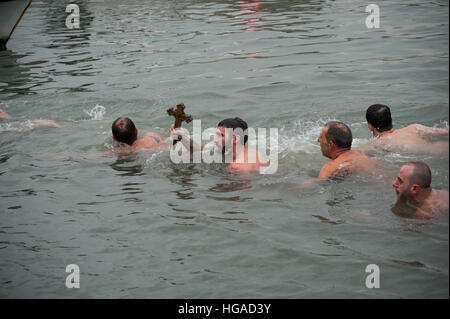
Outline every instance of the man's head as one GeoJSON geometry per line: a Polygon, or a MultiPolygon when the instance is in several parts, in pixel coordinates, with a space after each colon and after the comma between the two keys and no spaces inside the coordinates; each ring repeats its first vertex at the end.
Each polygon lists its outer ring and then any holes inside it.
{"type": "Polygon", "coordinates": [[[128,118],[124,117],[120,117],[114,121],[112,125],[112,131],[113,137],[116,141],[131,145],[137,140],[138,132],[132,120],[128,118]]]}
{"type": "Polygon", "coordinates": [[[398,199],[404,200],[417,198],[421,194],[423,190],[431,188],[431,171],[428,165],[422,162],[410,162],[403,165],[398,173],[397,177],[393,183],[398,199]]]}
{"type": "Polygon", "coordinates": [[[321,149],[322,153],[325,157],[332,158],[335,151],[340,150],[351,149],[352,141],[352,134],[350,128],[345,124],[341,122],[335,121],[330,121],[324,126],[318,139],[321,149]]]}
{"type": "Polygon", "coordinates": [[[369,128],[374,134],[377,132],[381,133],[382,132],[388,131],[392,129],[392,119],[390,110],[388,106],[380,104],[374,104],[369,107],[366,112],[366,119],[368,123],[369,128]]]}
{"type": "Polygon", "coordinates": [[[214,141],[217,145],[222,147],[223,154],[226,150],[226,145],[234,146],[238,143],[245,145],[247,142],[248,137],[247,132],[248,126],[246,122],[238,117],[233,118],[228,118],[221,121],[218,125],[214,141]],[[226,135],[226,128],[232,129],[234,134],[226,135]]]}

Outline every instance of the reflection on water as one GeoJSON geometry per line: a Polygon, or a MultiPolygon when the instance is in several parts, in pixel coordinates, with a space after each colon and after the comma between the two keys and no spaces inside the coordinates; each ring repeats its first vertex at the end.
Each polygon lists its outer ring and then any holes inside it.
{"type": "Polygon", "coordinates": [[[337,225],[344,223],[345,222],[341,220],[333,221],[325,217],[318,215],[311,215],[314,217],[320,220],[321,222],[330,224],[337,225]]]}
{"type": "Polygon", "coordinates": [[[19,63],[21,62],[17,61],[26,56],[25,54],[18,54],[8,49],[6,50],[0,50],[0,91],[7,96],[14,94],[26,94],[35,93],[31,90],[35,85],[30,77],[31,68],[25,64],[19,63]]]}
{"type": "Polygon", "coordinates": [[[88,1],[83,0],[76,2],[82,13],[82,22],[79,29],[68,29],[65,23],[66,15],[65,10],[68,3],[61,1],[42,0],[33,2],[24,19],[30,18],[39,21],[39,27],[31,42],[35,46],[30,50],[21,50],[19,54],[9,49],[0,53],[0,83],[7,85],[0,90],[8,94],[34,94],[38,90],[61,84],[61,89],[71,91],[90,91],[88,87],[95,83],[91,81],[86,81],[69,84],[66,76],[92,76],[99,73],[98,69],[94,67],[94,62],[100,59],[89,49],[91,36],[90,29],[94,18],[89,10],[88,1]],[[46,54],[35,59],[32,54],[39,48],[44,48],[49,50],[46,54]],[[67,83],[64,86],[63,81],[67,83]]]}
{"type": "Polygon", "coordinates": [[[264,15],[262,14],[264,10],[262,8],[262,1],[258,0],[251,0],[249,1],[242,1],[240,5],[240,10],[243,11],[242,15],[244,16],[244,20],[248,25],[248,30],[251,31],[264,27],[263,19],[264,15]]]}
{"type": "Polygon", "coordinates": [[[229,183],[224,183],[218,184],[215,186],[209,188],[210,191],[223,193],[221,192],[229,192],[245,190],[251,189],[251,180],[246,180],[242,181],[233,181],[229,183]]]}
{"type": "Polygon", "coordinates": [[[116,174],[119,176],[138,176],[145,175],[145,172],[143,172],[144,166],[144,164],[138,163],[136,163],[137,159],[136,156],[131,155],[129,156],[117,156],[117,158],[114,163],[110,164],[109,166],[116,171],[122,173],[116,174]]]}
{"type": "Polygon", "coordinates": [[[52,37],[52,43],[44,44],[47,48],[62,49],[70,54],[76,52],[79,48],[89,46],[89,40],[91,35],[90,30],[94,17],[89,9],[88,3],[91,1],[83,0],[77,1],[77,4],[80,10],[81,21],[79,29],[68,29],[66,25],[66,17],[70,14],[65,12],[68,3],[65,1],[41,0],[43,2],[38,4],[40,9],[44,10],[42,20],[44,23],[44,32],[52,37]]]}
{"type": "MultiPolygon", "coordinates": [[[[228,183],[221,183],[209,188],[210,191],[218,193],[223,193],[236,192],[245,190],[249,190],[252,188],[251,183],[253,181],[244,178],[240,181],[231,181],[228,183]]],[[[219,196],[215,196],[207,195],[207,198],[213,199],[219,201],[227,201],[242,202],[253,199],[251,197],[247,197],[243,198],[240,196],[233,196],[229,197],[219,196]]]]}
{"type": "MultiPolygon", "coordinates": [[[[325,2],[321,1],[302,1],[293,5],[291,1],[216,1],[212,2],[192,1],[175,2],[155,1],[143,10],[141,1],[130,1],[126,6],[117,1],[108,1],[108,5],[102,3],[83,0],[76,2],[80,9],[81,21],[79,29],[68,29],[65,23],[67,2],[61,1],[42,0],[33,2],[24,19],[32,19],[39,22],[37,34],[33,34],[31,44],[35,47],[27,47],[27,43],[20,43],[27,48],[17,51],[8,50],[0,53],[0,68],[9,72],[0,72],[0,81],[5,87],[0,87],[0,93],[30,94],[40,90],[53,90],[75,92],[95,92],[102,88],[99,82],[90,77],[97,76],[114,64],[110,59],[114,54],[116,59],[131,67],[142,65],[142,50],[134,50],[132,45],[142,46],[144,41],[149,43],[143,47],[150,53],[155,54],[156,61],[149,62],[157,67],[162,67],[159,58],[163,54],[179,53],[183,49],[176,47],[181,44],[196,44],[195,37],[205,35],[204,31],[187,31],[186,35],[194,35],[178,42],[171,41],[171,48],[152,49],[160,34],[184,38],[182,33],[161,29],[159,23],[163,16],[172,21],[197,21],[209,24],[225,23],[231,29],[224,32],[242,32],[241,25],[245,25],[245,30],[253,31],[262,29],[278,32],[302,32],[296,26],[313,23],[315,19],[305,18],[298,22],[299,16],[320,11],[325,2]],[[43,55],[35,58],[32,53],[44,49],[49,50],[43,55]],[[280,19],[278,14],[289,12],[289,18],[280,19]],[[111,46],[115,41],[119,46],[111,46]]],[[[111,87],[120,88],[138,88],[140,84],[128,80],[126,84],[119,81],[112,81],[111,87]]],[[[255,51],[244,50],[235,57],[255,58],[264,57],[255,51]]],[[[185,62],[192,63],[202,63],[194,57],[184,56],[185,62]]],[[[28,21],[22,22],[24,29],[28,21]]],[[[231,51],[232,56],[237,54],[231,51]]]]}

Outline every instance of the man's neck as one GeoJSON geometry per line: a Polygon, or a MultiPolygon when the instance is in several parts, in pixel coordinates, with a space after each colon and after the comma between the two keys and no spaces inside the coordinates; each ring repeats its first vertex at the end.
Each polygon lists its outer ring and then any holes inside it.
{"type": "MultiPolygon", "coordinates": [[[[235,144],[233,147],[233,162],[235,162],[237,157],[239,156],[239,157],[241,156],[245,157],[246,150],[246,146],[244,145],[238,148],[235,144]]],[[[246,161],[246,159],[243,160],[246,161]]]]}
{"type": "Polygon", "coordinates": [[[423,189],[422,190],[419,194],[414,197],[415,201],[420,202],[418,203],[426,201],[430,196],[432,192],[432,188],[430,187],[423,189]]]}
{"type": "Polygon", "coordinates": [[[379,132],[376,130],[374,130],[374,135],[380,137],[382,137],[390,134],[394,132],[394,128],[391,129],[387,131],[379,132]]]}
{"type": "Polygon", "coordinates": [[[344,149],[338,149],[334,151],[331,155],[331,159],[334,160],[345,153],[349,152],[350,150],[351,152],[351,148],[346,148],[344,149]]]}
{"type": "Polygon", "coordinates": [[[428,199],[429,199],[432,192],[431,186],[430,188],[424,189],[422,190],[420,194],[410,197],[399,198],[399,199],[396,204],[405,205],[406,207],[413,208],[417,210],[418,210],[422,208],[428,204],[428,199]]]}

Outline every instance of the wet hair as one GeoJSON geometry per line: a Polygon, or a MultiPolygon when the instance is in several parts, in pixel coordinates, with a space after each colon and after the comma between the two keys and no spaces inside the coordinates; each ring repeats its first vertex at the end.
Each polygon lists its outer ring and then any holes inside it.
{"type": "Polygon", "coordinates": [[[124,117],[119,117],[113,122],[112,127],[112,133],[115,139],[120,142],[130,145],[132,145],[137,139],[136,128],[132,120],[128,118],[124,117]]]}
{"type": "Polygon", "coordinates": [[[388,106],[380,104],[374,104],[369,107],[366,112],[366,118],[367,122],[373,126],[378,132],[388,131],[392,129],[392,119],[390,110],[388,106]]]}
{"type": "Polygon", "coordinates": [[[432,181],[431,171],[429,167],[426,163],[422,162],[409,162],[404,165],[409,165],[413,166],[413,171],[410,177],[409,176],[410,184],[417,184],[423,188],[427,188],[431,186],[431,179],[432,181]]]}
{"type": "Polygon", "coordinates": [[[240,118],[238,117],[234,117],[236,118],[229,118],[225,119],[218,123],[218,127],[232,128],[234,130],[237,128],[241,128],[244,133],[244,145],[246,144],[248,139],[248,135],[246,131],[248,128],[248,126],[246,122],[240,118]]]}
{"type": "Polygon", "coordinates": [[[345,124],[341,122],[335,121],[331,121],[326,124],[326,126],[328,129],[325,135],[328,142],[329,141],[333,141],[334,144],[340,148],[351,148],[352,142],[352,133],[349,127],[345,124]]]}

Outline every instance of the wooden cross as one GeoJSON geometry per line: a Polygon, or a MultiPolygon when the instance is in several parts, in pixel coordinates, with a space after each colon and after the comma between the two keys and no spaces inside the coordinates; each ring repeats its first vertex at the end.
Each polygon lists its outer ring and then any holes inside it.
{"type": "MultiPolygon", "coordinates": [[[[183,121],[188,123],[192,121],[192,116],[184,112],[185,107],[184,103],[179,103],[181,104],[176,105],[176,109],[173,107],[168,109],[167,111],[170,116],[174,116],[175,118],[174,128],[180,128],[183,121]]],[[[173,144],[174,144],[178,141],[174,139],[173,144]]]]}

